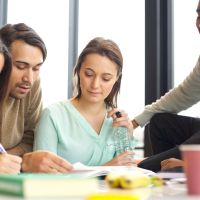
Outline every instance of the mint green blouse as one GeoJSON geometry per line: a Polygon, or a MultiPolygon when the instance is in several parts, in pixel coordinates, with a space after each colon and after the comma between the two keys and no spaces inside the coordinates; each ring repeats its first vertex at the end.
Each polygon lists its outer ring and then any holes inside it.
{"type": "MultiPolygon", "coordinates": [[[[72,164],[80,162],[88,166],[97,166],[105,163],[109,161],[115,157],[116,150],[114,144],[114,138],[115,128],[111,126],[113,119],[111,118],[107,119],[107,111],[106,113],[103,124],[101,128],[100,134],[98,135],[86,120],[71,103],[69,100],[65,100],[45,108],[42,114],[37,128],[35,132],[34,147],[34,151],[39,150],[44,150],[52,152],[65,159],[72,164]]],[[[132,140],[132,145],[133,149],[134,149],[138,141],[134,136],[132,140]]]]}

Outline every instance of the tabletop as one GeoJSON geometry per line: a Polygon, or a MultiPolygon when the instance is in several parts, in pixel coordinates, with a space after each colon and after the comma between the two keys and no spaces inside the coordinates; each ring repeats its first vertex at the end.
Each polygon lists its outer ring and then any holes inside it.
{"type": "MultiPolygon", "coordinates": [[[[160,186],[152,186],[139,188],[130,190],[124,189],[111,189],[106,185],[104,180],[99,180],[99,184],[97,189],[96,191],[103,194],[104,193],[124,195],[132,195],[132,196],[136,195],[140,195],[141,199],[154,200],[160,200],[158,199],[167,200],[195,200],[200,199],[200,196],[191,196],[187,194],[187,189],[186,184],[167,181],[166,185],[160,186]]],[[[24,199],[31,200],[48,200],[46,199],[53,200],[81,200],[86,199],[86,197],[75,197],[49,198],[22,198],[8,195],[4,195],[0,194],[0,200],[26,200],[24,199]]]]}

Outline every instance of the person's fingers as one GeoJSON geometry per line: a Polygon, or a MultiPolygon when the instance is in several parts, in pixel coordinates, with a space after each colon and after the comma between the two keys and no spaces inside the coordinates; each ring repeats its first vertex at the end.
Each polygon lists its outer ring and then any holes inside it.
{"type": "Polygon", "coordinates": [[[1,154],[0,157],[0,162],[5,162],[9,163],[10,162],[14,162],[18,164],[21,164],[22,160],[22,158],[18,156],[7,154],[1,154]]]}
{"type": "Polygon", "coordinates": [[[166,162],[161,166],[163,167],[167,166],[169,163],[170,162],[166,162]]]}
{"type": "Polygon", "coordinates": [[[52,168],[47,165],[43,165],[39,167],[38,170],[33,172],[34,173],[45,173],[58,174],[62,174],[56,170],[52,168]]]}
{"type": "Polygon", "coordinates": [[[9,165],[6,164],[8,163],[1,163],[0,169],[0,173],[4,173],[8,174],[6,173],[11,174],[17,174],[18,173],[20,168],[14,169],[9,165]]]}
{"type": "Polygon", "coordinates": [[[43,160],[42,158],[42,162],[38,162],[36,166],[35,164],[35,168],[34,166],[31,171],[33,173],[47,173],[60,174],[61,172],[57,170],[60,167],[56,164],[50,159],[46,157],[43,160]]]}
{"type": "Polygon", "coordinates": [[[7,154],[6,154],[8,158],[14,162],[21,164],[22,162],[22,158],[18,156],[7,154]]]}
{"type": "Polygon", "coordinates": [[[52,169],[55,169],[53,170],[59,173],[67,174],[71,171],[70,170],[66,168],[61,166],[62,165],[55,164],[57,163],[52,162],[50,165],[52,169]]]}
{"type": "Polygon", "coordinates": [[[59,172],[64,173],[68,173],[74,169],[72,165],[68,162],[62,158],[54,154],[52,154],[51,159],[55,165],[51,168],[53,168],[57,170],[59,172]]]}
{"type": "Polygon", "coordinates": [[[115,109],[110,110],[107,115],[107,118],[109,118],[120,109],[113,108],[115,109]]]}
{"type": "Polygon", "coordinates": [[[136,164],[137,163],[136,159],[130,158],[126,158],[121,161],[125,164],[131,163],[132,164],[136,164]]]}
{"type": "Polygon", "coordinates": [[[116,121],[114,120],[120,119],[127,115],[127,112],[126,114],[124,110],[120,110],[118,111],[114,113],[113,113],[111,117],[113,118],[113,121],[116,121]],[[120,117],[117,117],[116,113],[119,112],[121,113],[120,117]]]}
{"type": "Polygon", "coordinates": [[[6,154],[1,154],[0,159],[0,164],[1,166],[5,166],[9,169],[10,168],[16,170],[18,170],[19,172],[21,165],[20,166],[21,162],[21,158],[20,158],[17,156],[6,154]]]}
{"type": "Polygon", "coordinates": [[[41,173],[45,173],[56,174],[62,174],[62,173],[56,170],[46,166],[45,167],[41,172],[41,173]]]}
{"type": "Polygon", "coordinates": [[[123,166],[133,166],[137,167],[137,164],[129,163],[124,163],[123,166]]]}
{"type": "Polygon", "coordinates": [[[9,168],[15,170],[19,172],[21,167],[22,166],[18,163],[11,161],[8,165],[9,168]]]}
{"type": "Polygon", "coordinates": [[[131,122],[129,118],[125,117],[123,119],[119,120],[117,120],[113,121],[112,127],[121,126],[128,127],[126,126],[130,127],[129,126],[133,127],[131,122]]]}
{"type": "Polygon", "coordinates": [[[162,171],[173,167],[179,166],[183,166],[183,161],[178,159],[172,158],[165,160],[161,162],[161,169],[162,171]]]}
{"type": "Polygon", "coordinates": [[[107,118],[113,117],[114,119],[116,117],[115,113],[119,111],[123,114],[124,112],[124,110],[120,110],[120,109],[115,108],[113,109],[109,112],[108,113],[107,118]]]}
{"type": "Polygon", "coordinates": [[[68,173],[73,170],[73,166],[65,160],[62,158],[50,152],[46,151],[34,151],[36,152],[28,153],[24,156],[23,155],[23,160],[22,167],[23,171],[28,172],[32,172],[51,173],[68,173]]]}
{"type": "Polygon", "coordinates": [[[6,167],[5,172],[5,173],[10,174],[18,174],[19,172],[19,170],[14,169],[6,167]]]}
{"type": "Polygon", "coordinates": [[[131,151],[126,151],[122,152],[119,156],[118,154],[119,159],[122,159],[128,155],[135,155],[135,152],[131,151]]]}
{"type": "Polygon", "coordinates": [[[162,171],[170,168],[169,164],[171,163],[168,162],[166,162],[162,165],[161,170],[162,171]]]}
{"type": "Polygon", "coordinates": [[[166,170],[166,166],[168,165],[164,165],[161,167],[161,171],[162,171],[166,170]]]}
{"type": "Polygon", "coordinates": [[[113,123],[117,122],[130,120],[127,113],[124,113],[122,117],[118,118],[117,117],[113,118],[113,123]]]}
{"type": "Polygon", "coordinates": [[[125,118],[126,120],[128,115],[126,112],[122,112],[121,111],[122,115],[120,118],[116,118],[118,117],[114,114],[116,117],[115,121],[116,119],[116,121],[120,121],[120,120],[125,118]]]}
{"type": "Polygon", "coordinates": [[[161,161],[161,166],[165,164],[167,161],[168,163],[168,159],[161,161]]]}
{"type": "Polygon", "coordinates": [[[119,110],[114,113],[113,114],[111,117],[114,119],[112,120],[115,120],[123,118],[124,116],[128,116],[128,114],[123,110],[119,110]],[[121,116],[119,117],[117,117],[116,113],[119,112],[121,113],[121,116]]]}

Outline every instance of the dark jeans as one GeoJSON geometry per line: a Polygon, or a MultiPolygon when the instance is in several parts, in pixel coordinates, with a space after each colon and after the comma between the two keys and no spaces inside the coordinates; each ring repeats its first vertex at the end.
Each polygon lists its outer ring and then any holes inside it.
{"type": "Polygon", "coordinates": [[[200,119],[198,118],[189,117],[172,114],[165,113],[163,114],[157,114],[151,119],[150,124],[149,131],[152,148],[153,152],[153,156],[149,157],[137,165],[139,167],[151,170],[156,172],[161,170],[161,161],[166,159],[173,158],[181,159],[181,156],[178,145],[183,144],[200,144],[200,119]]]}

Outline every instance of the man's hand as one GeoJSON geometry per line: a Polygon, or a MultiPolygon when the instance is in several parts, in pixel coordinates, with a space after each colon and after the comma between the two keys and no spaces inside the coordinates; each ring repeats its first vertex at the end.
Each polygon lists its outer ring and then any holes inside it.
{"type": "Polygon", "coordinates": [[[133,120],[131,121],[134,128],[135,129],[139,126],[135,120],[133,120]]]}
{"type": "Polygon", "coordinates": [[[20,171],[21,165],[22,160],[21,157],[16,156],[7,154],[1,154],[0,157],[0,173],[16,174],[20,171]]]}
{"type": "Polygon", "coordinates": [[[68,162],[64,159],[50,152],[46,151],[36,151],[34,152],[28,153],[23,156],[22,165],[22,170],[23,172],[42,173],[52,173],[56,174],[61,173],[68,173],[73,170],[73,166],[68,162]]]}
{"type": "Polygon", "coordinates": [[[178,159],[172,158],[168,159],[167,159],[161,162],[161,171],[171,168],[178,166],[183,166],[183,161],[178,159]]]}

